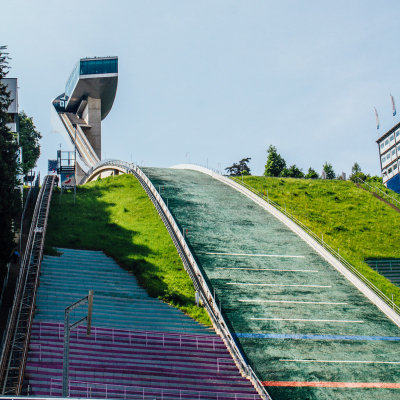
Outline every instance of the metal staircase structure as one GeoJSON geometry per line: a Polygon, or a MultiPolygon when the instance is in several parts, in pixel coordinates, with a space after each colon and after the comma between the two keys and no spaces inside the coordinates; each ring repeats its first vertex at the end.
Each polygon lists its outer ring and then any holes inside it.
{"type": "Polygon", "coordinates": [[[0,364],[0,373],[1,395],[21,395],[22,384],[26,362],[30,335],[35,306],[36,294],[39,282],[40,266],[43,255],[44,242],[52,193],[55,180],[55,176],[48,175],[45,178],[37,199],[24,255],[22,260],[17,284],[14,296],[14,300],[7,325],[6,334],[2,349],[0,364]]]}

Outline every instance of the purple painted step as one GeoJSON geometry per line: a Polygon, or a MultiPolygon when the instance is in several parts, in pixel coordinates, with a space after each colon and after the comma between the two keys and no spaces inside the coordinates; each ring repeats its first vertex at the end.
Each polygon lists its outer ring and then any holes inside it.
{"type": "MultiPolygon", "coordinates": [[[[188,393],[192,390],[203,399],[234,398],[245,400],[259,398],[249,381],[240,376],[234,363],[223,344],[222,340],[209,334],[199,334],[195,335],[145,331],[132,331],[94,327],[91,336],[87,337],[83,328],[71,337],[70,354],[70,380],[83,381],[87,388],[91,387],[97,397],[118,396],[124,392],[128,398],[134,398],[133,384],[147,392],[156,391],[165,398],[174,398],[172,392],[187,391],[182,398],[194,398],[188,393]],[[219,394],[213,397],[206,396],[206,392],[219,394]],[[100,393],[96,392],[101,384],[105,389],[100,393]],[[163,389],[172,391],[169,395],[161,393],[163,389]],[[123,389],[114,389],[117,384],[122,384],[123,389]]],[[[63,324],[36,321],[33,325],[29,357],[26,368],[26,379],[30,386],[32,395],[59,395],[59,391],[52,393],[59,387],[53,382],[49,384],[49,379],[62,379],[63,324]]],[[[76,393],[72,390],[71,395],[85,396],[77,386],[76,393]]]]}
{"type": "MultiPolygon", "coordinates": [[[[163,389],[135,386],[111,385],[105,385],[91,384],[90,382],[76,381],[72,381],[70,387],[70,397],[96,398],[135,399],[158,400],[169,399],[173,400],[180,399],[186,399],[191,400],[195,399],[206,400],[226,400],[230,399],[241,400],[256,400],[260,397],[256,394],[239,394],[211,391],[197,392],[199,391],[176,389],[163,389]]],[[[37,385],[31,393],[34,396],[48,396],[48,385],[37,385]]],[[[53,383],[50,392],[50,396],[55,396],[61,394],[61,381],[53,383]]]]}
{"type": "MultiPolygon", "coordinates": [[[[131,391],[137,391],[139,388],[141,395],[144,391],[146,393],[157,393],[165,392],[170,394],[182,392],[182,394],[196,393],[196,398],[204,398],[214,394],[213,398],[236,398],[240,398],[253,399],[258,396],[252,392],[244,392],[229,390],[211,390],[208,388],[202,390],[182,388],[178,386],[167,388],[159,388],[152,386],[151,382],[146,386],[130,384],[125,385],[121,385],[87,382],[88,381],[70,379],[70,388],[73,390],[90,388],[99,390],[105,394],[109,394],[113,391],[118,392],[126,392],[127,394],[131,391]]],[[[57,395],[61,390],[62,379],[58,378],[50,378],[50,381],[36,382],[34,386],[37,390],[40,390],[42,395],[48,390],[49,395],[57,395]]]]}
{"type": "MultiPolygon", "coordinates": [[[[24,379],[25,390],[29,387],[29,394],[33,396],[61,396],[63,341],[63,308],[82,296],[83,291],[76,288],[86,286],[85,282],[92,282],[98,301],[93,320],[92,334],[88,338],[83,327],[72,330],[70,344],[70,395],[76,397],[114,398],[157,400],[182,399],[222,400],[226,399],[247,400],[260,399],[249,381],[241,376],[223,342],[213,331],[197,323],[182,313],[155,299],[151,299],[137,284],[134,278],[123,273],[115,263],[101,252],[63,250],[64,255],[59,258],[45,257],[42,272],[42,284],[39,288],[36,317],[33,323],[30,344],[24,379]],[[131,330],[123,329],[130,326],[131,330]]],[[[85,314],[85,310],[77,310],[73,318],[78,319],[85,314]]]]}

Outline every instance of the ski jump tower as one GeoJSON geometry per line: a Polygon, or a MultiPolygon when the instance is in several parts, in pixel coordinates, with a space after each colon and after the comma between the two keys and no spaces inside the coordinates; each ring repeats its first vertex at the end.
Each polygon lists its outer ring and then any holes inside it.
{"type": "Polygon", "coordinates": [[[118,57],[96,57],[94,58],[83,58],[76,64],[66,84],[65,92],[58,96],[52,103],[63,126],[63,130],[76,148],[77,153],[78,175],[81,175],[95,165],[101,160],[101,121],[109,114],[115,98],[118,80],[118,57]]]}

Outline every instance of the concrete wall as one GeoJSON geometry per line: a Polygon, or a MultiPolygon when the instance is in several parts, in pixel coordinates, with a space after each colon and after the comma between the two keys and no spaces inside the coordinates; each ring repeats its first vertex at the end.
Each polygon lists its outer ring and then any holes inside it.
{"type": "Polygon", "coordinates": [[[84,118],[91,127],[85,129],[85,133],[90,143],[98,157],[101,159],[101,99],[96,99],[88,96],[88,102],[83,113],[84,118]]]}

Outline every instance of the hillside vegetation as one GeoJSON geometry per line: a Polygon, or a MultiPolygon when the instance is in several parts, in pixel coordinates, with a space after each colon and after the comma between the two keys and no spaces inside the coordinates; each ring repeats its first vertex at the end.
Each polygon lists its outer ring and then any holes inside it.
{"type": "Polygon", "coordinates": [[[195,292],[191,281],[184,269],[182,262],[164,225],[152,203],[138,181],[131,175],[122,175],[93,182],[77,188],[76,204],[74,205],[72,193],[54,193],[52,201],[46,238],[46,252],[54,254],[54,247],[60,247],[80,249],[101,250],[112,257],[123,267],[135,275],[140,285],[146,289],[150,296],[158,298],[180,309],[198,321],[210,325],[210,321],[205,309],[195,306],[195,292]]]}
{"type": "MultiPolygon", "coordinates": [[[[400,289],[385,278],[374,271],[363,261],[367,258],[400,258],[400,214],[364,190],[358,187],[351,181],[308,179],[276,178],[245,176],[243,182],[264,194],[284,208],[313,231],[329,245],[335,249],[366,277],[391,299],[393,294],[395,303],[400,306],[400,289]]],[[[240,183],[242,179],[236,179],[240,183]]]]}

